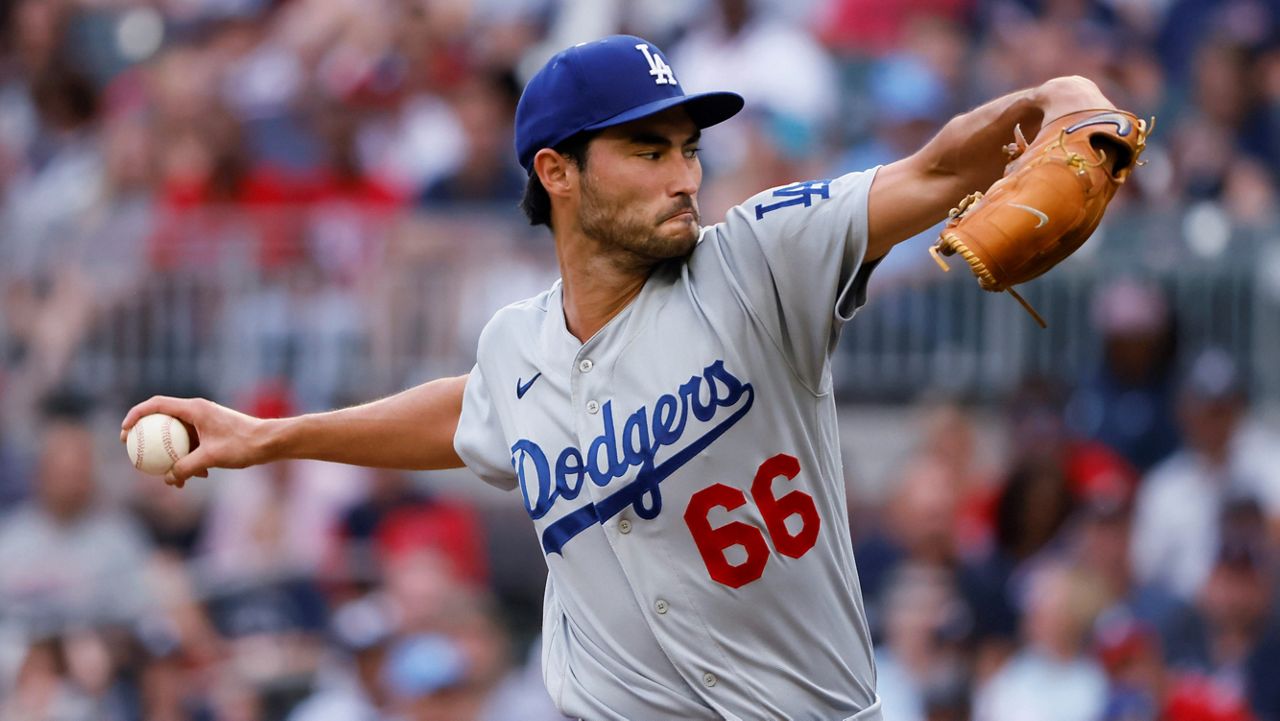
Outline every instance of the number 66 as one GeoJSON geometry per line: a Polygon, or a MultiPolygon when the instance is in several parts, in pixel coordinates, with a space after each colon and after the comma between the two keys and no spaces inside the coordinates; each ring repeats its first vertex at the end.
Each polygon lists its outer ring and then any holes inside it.
{"type": "MultiPolygon", "coordinates": [[[[768,560],[770,551],[762,530],[742,521],[732,521],[716,528],[711,527],[708,516],[712,509],[718,507],[732,511],[746,504],[746,495],[741,490],[719,482],[694,493],[683,516],[712,579],[736,589],[761,577],[768,560]],[[743,546],[747,558],[739,564],[731,564],[724,553],[732,546],[743,546]]],[[[751,496],[760,511],[770,538],[779,554],[798,559],[815,546],[821,522],[812,496],[798,489],[775,498],[772,487],[775,479],[782,476],[792,481],[800,471],[798,459],[786,454],[778,454],[766,460],[759,467],[751,487],[751,496]],[[792,516],[800,516],[801,522],[799,530],[793,534],[787,527],[786,520],[792,516]]]]}

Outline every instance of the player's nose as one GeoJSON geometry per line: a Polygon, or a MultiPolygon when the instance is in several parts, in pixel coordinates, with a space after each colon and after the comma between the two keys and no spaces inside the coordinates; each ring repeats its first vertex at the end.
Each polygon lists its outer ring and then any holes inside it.
{"type": "Polygon", "coordinates": [[[699,188],[702,176],[700,165],[696,159],[690,162],[673,163],[668,184],[668,192],[673,197],[684,195],[692,196],[696,194],[699,188]]]}

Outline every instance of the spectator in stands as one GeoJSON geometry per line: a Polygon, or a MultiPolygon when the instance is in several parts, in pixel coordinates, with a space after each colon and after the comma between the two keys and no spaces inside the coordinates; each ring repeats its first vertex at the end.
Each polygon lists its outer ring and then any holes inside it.
{"type": "MultiPolygon", "coordinates": [[[[250,663],[250,675],[229,679],[229,694],[237,699],[242,692],[259,700],[272,718],[307,694],[309,679],[318,666],[329,612],[320,577],[327,559],[332,556],[333,529],[341,509],[362,491],[363,475],[348,466],[302,462],[280,462],[254,472],[233,474],[216,485],[201,542],[200,580],[211,589],[205,600],[209,617],[226,644],[227,653],[234,663],[250,663]]],[[[259,417],[276,417],[288,413],[291,404],[286,393],[271,385],[262,389],[248,408],[259,417]]]]}
{"type": "Polygon", "coordinates": [[[1276,202],[1275,169],[1280,148],[1276,141],[1275,118],[1272,109],[1263,104],[1258,84],[1249,79],[1260,70],[1255,60],[1256,52],[1247,41],[1232,38],[1230,30],[1211,36],[1206,42],[1194,44],[1196,60],[1192,67],[1189,106],[1175,116],[1168,129],[1176,194],[1192,201],[1200,201],[1241,221],[1257,224],[1274,217],[1276,202]]]}
{"type": "Polygon", "coordinates": [[[892,485],[893,491],[885,505],[877,529],[860,541],[856,548],[859,567],[860,586],[869,605],[878,607],[880,599],[900,566],[908,561],[937,568],[946,567],[956,561],[957,489],[950,484],[943,464],[936,459],[925,457],[909,461],[892,485]]]}
{"type": "Polygon", "coordinates": [[[1014,469],[1007,477],[995,509],[995,537],[991,551],[978,567],[986,587],[992,590],[996,602],[979,609],[980,617],[988,620],[993,636],[1011,641],[1016,639],[1016,631],[1021,605],[1018,598],[1018,581],[1039,561],[1056,551],[1060,536],[1077,505],[1062,469],[1052,465],[1024,465],[1014,469]]]}
{"type": "Polygon", "coordinates": [[[1224,544],[1197,603],[1200,613],[1180,649],[1166,650],[1167,666],[1158,664],[1161,645],[1153,629],[1124,616],[1100,627],[1097,649],[1113,678],[1113,714],[1108,719],[1159,719],[1163,721],[1248,721],[1276,719],[1278,695],[1272,682],[1280,664],[1280,637],[1269,612],[1270,571],[1259,565],[1258,544],[1262,537],[1261,517],[1254,506],[1254,531],[1234,534],[1224,544]]]}
{"type": "Polygon", "coordinates": [[[566,721],[553,704],[542,677],[541,667],[541,643],[535,642],[530,647],[523,667],[511,670],[489,696],[485,709],[481,716],[482,721],[504,721],[511,718],[518,717],[525,721],[566,721]]]}
{"type": "MultiPolygon", "coordinates": [[[[268,465],[257,472],[236,473],[218,484],[212,497],[205,533],[199,543],[208,568],[216,576],[235,582],[287,578],[315,579],[333,555],[334,531],[341,511],[363,492],[366,478],[360,470],[333,464],[291,461],[268,465]]],[[[289,390],[278,383],[265,383],[255,390],[246,406],[251,415],[262,418],[279,418],[296,412],[289,390]]]]}
{"type": "Polygon", "coordinates": [[[1038,560],[1061,550],[1070,521],[1080,506],[1100,494],[1116,493],[1123,497],[1131,492],[1135,476],[1126,463],[1103,445],[1073,436],[1062,421],[1062,392],[1056,383],[1029,377],[1008,404],[1009,452],[1008,470],[994,506],[994,546],[982,566],[990,587],[1001,589],[1009,604],[1017,604],[1011,595],[1016,589],[1016,580],[1038,560]]]}
{"type": "Polygon", "coordinates": [[[339,509],[359,488],[360,474],[344,469],[337,471],[324,465],[301,462],[287,462],[274,465],[262,473],[229,478],[214,495],[202,544],[212,568],[220,574],[241,578],[292,576],[311,576],[317,573],[330,553],[331,533],[339,509]]]}
{"type": "Polygon", "coordinates": [[[1178,645],[1165,651],[1171,670],[1167,703],[1170,718],[1209,718],[1270,720],[1280,717],[1280,696],[1272,680],[1280,669],[1280,628],[1271,606],[1274,593],[1274,552],[1266,546],[1265,520],[1258,504],[1250,499],[1236,499],[1225,504],[1221,519],[1221,539],[1207,576],[1194,600],[1198,613],[1183,630],[1178,645]]]}
{"type": "Polygon", "coordinates": [[[505,139],[511,137],[511,124],[519,94],[513,76],[490,73],[477,75],[467,81],[452,95],[452,105],[466,136],[466,157],[458,168],[431,183],[419,197],[419,204],[429,208],[455,204],[487,204],[497,208],[513,209],[522,197],[526,178],[513,157],[505,139]]]}
{"type": "Polygon", "coordinates": [[[3,247],[11,264],[5,271],[48,275],[60,260],[66,236],[73,235],[78,220],[100,200],[103,187],[103,159],[98,130],[101,100],[97,89],[83,72],[58,56],[32,75],[30,92],[38,131],[30,138],[21,172],[12,177],[5,190],[2,217],[3,247]]]}
{"type": "Polygon", "coordinates": [[[814,25],[823,41],[836,50],[846,54],[871,55],[883,55],[899,47],[911,30],[912,25],[922,19],[940,17],[957,22],[966,20],[977,4],[972,0],[907,0],[890,4],[881,3],[874,0],[826,0],[820,4],[814,25]]]}
{"type": "Polygon", "coordinates": [[[1179,440],[1174,418],[1175,372],[1176,347],[1174,318],[1161,289],[1153,284],[1122,278],[1107,285],[1095,295],[1092,311],[1093,326],[1103,337],[1103,353],[1100,365],[1090,378],[1084,379],[1067,406],[1068,421],[1075,432],[1101,442],[1122,456],[1139,471],[1146,471],[1173,451],[1179,440]]]}
{"type": "Polygon", "coordinates": [[[95,721],[95,711],[91,699],[70,680],[66,653],[59,637],[44,637],[31,644],[26,650],[12,684],[0,698],[0,717],[22,721],[29,719],[57,719],[61,721],[95,721]]]}
{"type": "Polygon", "coordinates": [[[482,529],[473,511],[465,504],[436,497],[417,487],[410,475],[400,471],[381,469],[373,471],[368,496],[344,511],[338,525],[340,554],[339,577],[368,582],[379,577],[378,570],[399,556],[426,549],[440,553],[448,565],[451,573],[458,581],[479,588],[488,582],[487,561],[482,529]]]}
{"type": "Polygon", "coordinates": [[[1017,721],[1025,719],[1052,719],[1056,721],[1093,721],[1101,716],[1107,698],[1107,682],[1104,670],[1085,652],[1087,635],[1096,615],[1108,602],[1105,593],[1091,577],[1058,561],[1049,561],[1032,571],[1027,581],[1022,629],[1025,646],[978,689],[974,705],[974,721],[1017,721]]]}
{"type": "Polygon", "coordinates": [[[1236,504],[1224,514],[1221,544],[1215,563],[1199,593],[1197,603],[1204,620],[1206,654],[1202,668],[1207,675],[1218,680],[1235,679],[1253,713],[1265,721],[1280,719],[1280,688],[1274,682],[1280,672],[1280,628],[1272,608],[1275,593],[1274,554],[1268,554],[1265,543],[1264,519],[1260,508],[1253,504],[1236,504]]]}
{"type": "Polygon", "coordinates": [[[468,662],[454,640],[448,634],[413,634],[397,640],[389,650],[384,673],[384,681],[391,691],[398,714],[412,721],[471,721],[476,718],[475,697],[466,692],[466,682],[469,671],[468,662]]]}
{"type": "Polygon", "coordinates": [[[66,624],[91,624],[105,621],[128,622],[148,611],[150,604],[144,572],[149,550],[143,534],[126,514],[99,504],[95,474],[94,438],[87,424],[88,404],[65,396],[47,401],[33,496],[0,519],[0,613],[9,620],[34,628],[57,629],[66,624]]]}
{"type": "Polygon", "coordinates": [[[377,12],[369,12],[365,6],[330,3],[311,3],[306,10],[295,13],[297,26],[314,25],[310,16],[317,13],[328,15],[327,33],[319,35],[312,81],[320,93],[339,102],[368,109],[356,136],[361,165],[370,176],[404,197],[414,198],[434,180],[456,169],[465,160],[465,131],[452,108],[444,99],[449,90],[472,72],[467,56],[475,36],[467,26],[470,10],[467,6],[430,3],[407,3],[384,6],[377,12]]]}
{"type": "Polygon", "coordinates": [[[217,87],[211,89],[242,122],[244,140],[250,152],[264,164],[284,170],[302,172],[313,168],[320,153],[308,116],[314,113],[300,96],[307,91],[308,75],[301,52],[303,43],[285,29],[288,18],[287,5],[272,3],[257,7],[228,8],[223,18],[213,21],[202,44],[209,54],[217,58],[221,77],[217,87]]]}
{"type": "MultiPolygon", "coordinates": [[[[7,512],[10,508],[18,503],[30,493],[31,472],[26,468],[28,459],[21,453],[18,445],[7,431],[4,416],[0,413],[0,514],[7,512]]],[[[7,379],[2,369],[0,372],[0,396],[6,396],[7,379]]],[[[4,363],[0,361],[0,369],[4,363]]]]}
{"type": "Polygon", "coordinates": [[[965,642],[973,627],[972,611],[960,597],[948,573],[920,564],[907,563],[898,567],[884,597],[883,635],[876,649],[877,692],[881,697],[886,721],[923,721],[934,718],[938,707],[960,705],[951,693],[955,679],[967,680],[969,662],[965,642]]]}
{"type": "Polygon", "coordinates": [[[1016,614],[1007,597],[1005,567],[992,563],[977,563],[960,555],[958,544],[959,495],[945,466],[939,459],[925,455],[909,462],[894,486],[894,492],[882,515],[884,524],[860,542],[854,551],[858,560],[859,580],[873,633],[887,632],[896,607],[902,600],[894,591],[900,576],[913,570],[931,573],[955,595],[955,605],[947,610],[965,617],[966,633],[985,651],[987,646],[1002,647],[1015,632],[1016,614]]]}
{"type": "Polygon", "coordinates": [[[957,554],[963,559],[976,559],[989,552],[993,537],[994,511],[998,500],[999,484],[1003,479],[993,465],[992,454],[975,412],[954,401],[943,401],[928,409],[919,430],[921,437],[918,452],[923,457],[932,459],[947,477],[947,483],[960,495],[956,531],[957,554]]]}
{"type": "Polygon", "coordinates": [[[913,152],[924,144],[949,116],[953,100],[940,72],[922,56],[901,52],[877,60],[869,69],[866,92],[872,108],[872,135],[865,141],[854,146],[839,160],[836,172],[843,173],[890,163],[913,152]]]}
{"type": "MultiPolygon", "coordinates": [[[[886,164],[907,156],[927,142],[951,114],[954,98],[941,73],[922,56],[905,52],[898,52],[876,60],[870,67],[866,92],[872,112],[870,136],[841,155],[829,172],[833,176],[886,164]]],[[[940,276],[926,249],[937,240],[941,228],[940,223],[910,239],[896,252],[886,256],[874,276],[874,288],[891,289],[898,279],[923,277],[927,280],[939,280],[940,276]]],[[[937,332],[938,317],[928,318],[929,329],[914,329],[932,334],[937,332]]],[[[910,303],[906,296],[915,289],[909,289],[906,295],[889,297],[889,302],[910,303]]]]}
{"type": "Polygon", "coordinates": [[[1093,637],[1093,650],[1108,676],[1108,689],[1106,705],[1099,721],[1157,721],[1161,718],[1162,702],[1167,682],[1158,635],[1152,629],[1128,615],[1124,610],[1112,609],[1100,615],[1093,637]]]}
{"type": "Polygon", "coordinates": [[[323,151],[321,161],[302,199],[309,203],[321,205],[350,205],[364,210],[388,212],[398,207],[403,199],[398,190],[366,172],[359,158],[358,132],[364,111],[359,108],[347,106],[334,102],[320,104],[314,115],[317,136],[322,142],[323,151]]]}
{"type": "Polygon", "coordinates": [[[0,207],[0,291],[11,310],[4,314],[14,330],[13,344],[20,349],[25,384],[42,394],[64,381],[68,363],[87,331],[92,317],[93,301],[77,246],[85,218],[104,199],[106,178],[98,128],[100,95],[86,75],[57,55],[32,75],[30,93],[38,125],[28,144],[22,170],[9,179],[0,207]]]}
{"type": "Polygon", "coordinates": [[[1256,721],[1231,673],[1216,678],[1197,669],[1164,662],[1159,635],[1152,628],[1121,612],[1100,617],[1095,634],[1094,649],[1109,678],[1108,700],[1101,721],[1256,721]]]}
{"type": "Polygon", "coordinates": [[[1172,659],[1185,652],[1191,642],[1187,636],[1195,621],[1195,611],[1191,605],[1175,596],[1161,585],[1141,581],[1134,577],[1129,549],[1132,525],[1132,500],[1127,497],[1097,494],[1084,502],[1072,521],[1069,553],[1073,563],[1093,575],[1105,590],[1112,602],[1102,615],[1103,620],[1113,624],[1099,630],[1106,637],[1099,637],[1099,643],[1120,643],[1107,634],[1117,634],[1127,639],[1125,643],[1141,643],[1144,653],[1151,646],[1159,659],[1162,652],[1172,659]]]}
{"type": "MultiPolygon", "coordinates": [[[[1198,49],[1193,71],[1191,92],[1196,106],[1192,117],[1197,117],[1211,128],[1221,128],[1231,139],[1234,158],[1249,158],[1256,162],[1276,163],[1280,158],[1277,154],[1274,120],[1261,104],[1262,96],[1258,84],[1250,81],[1250,75],[1256,71],[1255,63],[1257,55],[1254,39],[1230,36],[1239,29],[1228,28],[1224,33],[1208,36],[1198,49]]],[[[1212,191],[1213,182],[1193,184],[1193,191],[1212,191]]],[[[1234,166],[1229,155],[1227,169],[1228,175],[1234,166]]]]}
{"type": "Polygon", "coordinates": [[[303,206],[284,211],[301,218],[299,260],[288,267],[285,282],[242,297],[236,311],[251,320],[263,305],[280,309],[270,322],[248,323],[260,336],[248,341],[262,348],[264,357],[275,352],[274,365],[269,360],[267,373],[288,374],[295,397],[304,408],[330,407],[337,394],[350,390],[350,368],[366,340],[367,290],[378,285],[386,263],[385,248],[388,233],[397,225],[405,199],[403,193],[366,172],[359,159],[358,132],[363,110],[327,102],[315,117],[324,149],[324,162],[311,176],[301,180],[303,206]]]}
{"type": "Polygon", "coordinates": [[[474,589],[461,587],[454,590],[437,619],[440,625],[434,630],[405,633],[388,655],[386,681],[401,700],[411,721],[503,721],[516,717],[526,721],[550,721],[564,718],[554,709],[544,684],[527,684],[520,672],[510,671],[510,642],[505,629],[498,621],[492,601],[487,595],[474,589]]]}
{"type": "Polygon", "coordinates": [[[363,709],[372,719],[400,718],[447,721],[487,721],[560,719],[540,678],[530,680],[524,671],[510,670],[510,639],[497,618],[497,609],[486,592],[455,577],[443,557],[429,550],[399,556],[388,566],[386,586],[339,608],[332,623],[340,646],[354,654],[352,659],[333,659],[318,676],[318,693],[301,705],[290,721],[306,721],[335,718],[329,714],[363,709]]]}
{"type": "Polygon", "coordinates": [[[340,654],[331,659],[318,675],[316,688],[312,695],[300,703],[289,715],[288,721],[329,721],[333,719],[357,719],[361,721],[382,721],[390,718],[390,690],[385,681],[388,646],[394,638],[397,626],[390,609],[375,595],[348,602],[335,610],[331,624],[332,634],[340,654]]]}
{"type": "MultiPolygon", "coordinates": [[[[700,23],[669,53],[682,85],[691,91],[715,87],[742,93],[750,108],[768,108],[783,124],[795,126],[798,131],[820,138],[835,119],[839,94],[836,66],[829,54],[806,28],[760,10],[758,0],[716,0],[705,21],[700,23]]],[[[747,155],[752,146],[745,138],[747,119],[736,123],[732,120],[718,127],[716,132],[703,140],[710,174],[748,172],[747,155]]]]}
{"type": "Polygon", "coordinates": [[[192,494],[157,494],[153,492],[154,478],[138,473],[133,480],[134,488],[130,498],[133,515],[145,530],[158,553],[170,554],[176,560],[184,561],[197,556],[197,544],[204,531],[208,507],[208,493],[199,491],[192,494]]]}
{"type": "Polygon", "coordinates": [[[1280,462],[1276,455],[1280,445],[1263,429],[1245,422],[1246,397],[1238,369],[1230,355],[1219,349],[1209,349],[1196,356],[1183,380],[1178,400],[1178,417],[1186,443],[1144,478],[1136,502],[1132,546],[1134,572],[1142,582],[1162,584],[1187,601],[1197,596],[1212,567],[1220,541],[1219,520],[1226,501],[1243,496],[1256,498],[1274,529],[1280,516],[1280,462]]]}
{"type": "MultiPolygon", "coordinates": [[[[1060,384],[1052,380],[1033,376],[1025,378],[1009,400],[1007,409],[1009,424],[1009,466],[1015,474],[1037,473],[1060,474],[1071,503],[1075,504],[1095,497],[1128,498],[1137,482],[1137,474],[1131,465],[1105,444],[1076,434],[1064,419],[1064,390],[1060,384]]],[[[1031,541],[1032,546],[1046,542],[1060,527],[1066,516],[1055,516],[1057,520],[1044,526],[1039,532],[1039,541],[1031,541]]]]}
{"type": "Polygon", "coordinates": [[[301,199],[301,188],[278,170],[260,165],[245,144],[241,122],[225,108],[215,106],[206,114],[161,129],[160,164],[160,223],[150,243],[151,265],[160,270],[204,268],[225,256],[224,246],[236,243],[251,257],[256,257],[262,270],[273,271],[298,260],[301,248],[296,218],[282,211],[301,199]]]}

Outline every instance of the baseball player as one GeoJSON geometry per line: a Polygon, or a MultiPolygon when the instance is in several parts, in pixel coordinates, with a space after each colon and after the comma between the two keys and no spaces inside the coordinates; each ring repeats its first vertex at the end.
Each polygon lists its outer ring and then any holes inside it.
{"type": "Polygon", "coordinates": [[[955,118],[917,154],[878,169],[770,188],[731,210],[723,224],[699,227],[699,133],[739,112],[744,100],[733,93],[686,94],[659,48],[635,36],[614,36],[561,51],[531,80],[517,107],[515,149],[530,181],[523,209],[553,231],[562,277],[548,291],[500,310],[485,327],[470,375],[437,380],[362,406],[280,420],[258,420],[202,399],[152,398],[128,412],[124,431],[145,413],[168,412],[195,427],[200,447],[176,464],[165,481],[177,486],[213,467],[237,468],[289,457],[408,469],[467,467],[492,485],[517,492],[536,528],[549,571],[544,606],[544,675],[550,695],[565,715],[585,719],[880,719],[872,651],[852,553],[829,359],[841,329],[864,301],[868,275],[891,246],[936,224],[967,193],[1000,179],[1015,124],[1033,132],[1042,118],[1083,107],[1111,107],[1084,78],[1065,78],[1010,95],[955,118]]]}

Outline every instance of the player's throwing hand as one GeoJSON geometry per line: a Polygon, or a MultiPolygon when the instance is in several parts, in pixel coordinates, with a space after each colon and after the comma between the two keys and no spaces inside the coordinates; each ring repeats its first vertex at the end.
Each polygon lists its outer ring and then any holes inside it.
{"type": "Polygon", "coordinates": [[[243,468],[266,460],[264,425],[266,421],[230,409],[205,399],[155,396],[131,408],[121,425],[120,440],[125,443],[129,430],[143,417],[153,413],[163,413],[179,419],[186,425],[191,436],[192,451],[177,461],[165,476],[165,483],[181,488],[191,476],[207,477],[210,467],[243,468]]]}

